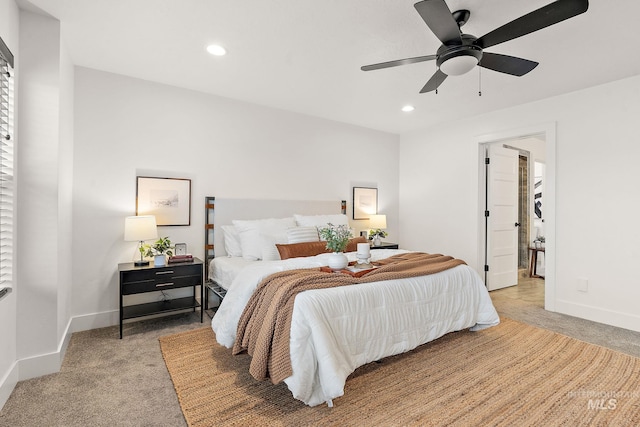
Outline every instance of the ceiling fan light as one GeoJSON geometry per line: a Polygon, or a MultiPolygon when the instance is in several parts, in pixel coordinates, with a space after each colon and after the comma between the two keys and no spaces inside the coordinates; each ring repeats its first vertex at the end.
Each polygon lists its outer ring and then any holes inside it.
{"type": "Polygon", "coordinates": [[[449,76],[456,76],[464,74],[470,71],[478,64],[478,60],[475,56],[469,55],[461,55],[450,58],[443,62],[440,66],[440,70],[445,74],[449,76]]]}

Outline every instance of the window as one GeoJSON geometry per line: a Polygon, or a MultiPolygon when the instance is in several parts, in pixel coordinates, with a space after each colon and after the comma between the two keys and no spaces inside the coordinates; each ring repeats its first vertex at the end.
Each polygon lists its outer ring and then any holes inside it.
{"type": "Polygon", "coordinates": [[[13,286],[13,230],[14,192],[14,167],[13,112],[14,95],[13,90],[13,56],[0,37],[0,296],[13,286]]]}

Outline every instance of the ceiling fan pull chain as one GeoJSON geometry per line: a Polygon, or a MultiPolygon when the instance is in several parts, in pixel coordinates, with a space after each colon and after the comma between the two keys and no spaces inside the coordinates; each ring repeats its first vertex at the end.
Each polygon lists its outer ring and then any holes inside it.
{"type": "Polygon", "coordinates": [[[482,96],[481,85],[481,67],[478,67],[479,81],[479,91],[478,93],[479,97],[482,96]]]}

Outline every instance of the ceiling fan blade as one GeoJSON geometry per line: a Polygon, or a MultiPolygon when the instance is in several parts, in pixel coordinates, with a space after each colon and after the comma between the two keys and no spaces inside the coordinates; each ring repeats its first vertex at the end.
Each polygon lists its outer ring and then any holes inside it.
{"type": "Polygon", "coordinates": [[[430,79],[425,85],[419,93],[423,93],[433,91],[437,89],[444,81],[448,76],[438,69],[433,75],[430,79]]]}
{"type": "Polygon", "coordinates": [[[538,62],[506,55],[484,52],[481,60],[478,64],[479,66],[499,72],[517,76],[523,76],[535,68],[538,64],[538,62]]]}
{"type": "Polygon", "coordinates": [[[368,71],[386,68],[415,63],[427,61],[436,59],[436,55],[430,55],[426,56],[415,57],[398,60],[363,66],[361,68],[362,71],[368,71]]]}
{"type": "Polygon", "coordinates": [[[588,8],[588,0],[558,0],[543,7],[514,20],[498,28],[479,38],[475,44],[484,49],[522,36],[539,30],[555,24],[585,12],[588,8]]]}
{"type": "Polygon", "coordinates": [[[424,21],[427,25],[440,41],[444,44],[462,44],[460,29],[451,12],[444,0],[424,0],[413,5],[424,21]]]}

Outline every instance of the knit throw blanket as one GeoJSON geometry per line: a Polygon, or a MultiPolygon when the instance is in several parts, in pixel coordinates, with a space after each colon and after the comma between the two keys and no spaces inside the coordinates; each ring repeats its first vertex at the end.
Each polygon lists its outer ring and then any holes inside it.
{"type": "Polygon", "coordinates": [[[414,252],[397,255],[372,263],[379,267],[360,277],[354,277],[346,274],[321,272],[318,268],[283,271],[269,276],[260,283],[249,300],[238,323],[237,334],[232,352],[236,355],[246,350],[252,357],[249,371],[253,377],[259,380],[271,379],[273,384],[277,384],[292,375],[289,345],[291,321],[295,297],[300,292],[307,290],[318,289],[387,280],[407,278],[437,273],[465,263],[464,261],[447,256],[414,252]]]}

